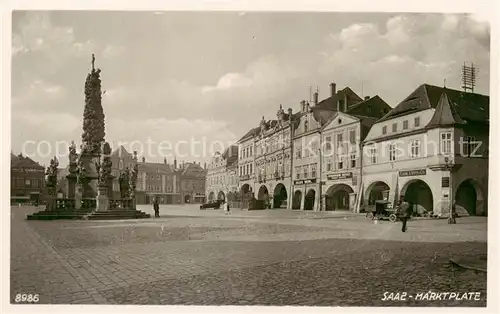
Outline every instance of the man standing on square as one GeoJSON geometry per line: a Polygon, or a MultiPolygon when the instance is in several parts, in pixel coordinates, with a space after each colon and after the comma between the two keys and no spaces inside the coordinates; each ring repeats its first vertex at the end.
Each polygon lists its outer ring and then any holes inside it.
{"type": "Polygon", "coordinates": [[[410,218],[411,214],[410,206],[408,202],[406,201],[404,197],[402,197],[400,203],[400,218],[402,222],[402,232],[406,232],[407,228],[407,220],[410,218]]]}

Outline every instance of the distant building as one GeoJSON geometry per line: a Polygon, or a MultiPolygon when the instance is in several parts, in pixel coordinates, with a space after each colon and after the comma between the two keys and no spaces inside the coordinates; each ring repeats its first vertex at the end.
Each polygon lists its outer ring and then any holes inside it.
{"type": "MultiPolygon", "coordinates": [[[[180,176],[179,171],[174,170],[173,166],[166,163],[165,159],[163,163],[153,163],[147,162],[143,156],[138,162],[138,175],[136,189],[136,198],[137,204],[153,204],[155,197],[162,204],[178,204],[182,203],[180,185],[180,176]]],[[[124,146],[121,146],[111,154],[112,165],[112,174],[116,177],[113,181],[113,198],[117,199],[120,198],[119,178],[120,172],[126,168],[130,169],[133,164],[133,155],[125,150],[124,146]]]]}
{"type": "Polygon", "coordinates": [[[45,182],[45,168],[38,163],[32,160],[32,159],[21,154],[17,155],[17,156],[11,153],[11,203],[21,203],[38,202],[43,201],[46,193],[45,182]]]}
{"type": "Polygon", "coordinates": [[[182,203],[204,203],[206,199],[205,190],[206,192],[206,184],[207,170],[202,167],[199,163],[189,162],[182,165],[178,171],[180,178],[180,183],[181,197],[182,203]]]}
{"type": "Polygon", "coordinates": [[[234,195],[238,190],[238,174],[237,170],[238,164],[238,146],[232,145],[225,150],[224,153],[216,152],[208,166],[205,186],[206,188],[206,194],[208,198],[208,201],[219,200],[230,200],[234,199],[234,195]]]}
{"type": "Polygon", "coordinates": [[[470,93],[425,84],[420,86],[386,115],[374,124],[364,141],[363,184],[364,203],[369,204],[378,199],[384,198],[394,202],[403,195],[411,205],[414,212],[426,212],[445,216],[449,214],[450,205],[454,202],[460,214],[487,215],[488,183],[489,104],[489,96],[470,93]]]}

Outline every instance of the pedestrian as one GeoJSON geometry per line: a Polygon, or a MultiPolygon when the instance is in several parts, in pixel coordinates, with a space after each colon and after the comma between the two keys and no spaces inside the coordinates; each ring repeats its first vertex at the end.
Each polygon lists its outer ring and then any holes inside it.
{"type": "Polygon", "coordinates": [[[405,199],[403,196],[401,199],[399,209],[400,207],[400,218],[402,222],[402,232],[406,232],[407,228],[407,220],[410,218],[411,214],[411,208],[409,204],[405,199]]]}
{"type": "Polygon", "coordinates": [[[155,217],[159,218],[160,217],[159,214],[159,206],[158,199],[155,198],[154,202],[153,207],[155,213],[155,217]]]}
{"type": "Polygon", "coordinates": [[[223,209],[225,213],[226,216],[228,213],[228,206],[227,202],[224,201],[223,205],[223,209]]]}
{"type": "Polygon", "coordinates": [[[230,215],[230,206],[228,202],[226,202],[227,206],[226,204],[227,208],[227,214],[230,215]]]}

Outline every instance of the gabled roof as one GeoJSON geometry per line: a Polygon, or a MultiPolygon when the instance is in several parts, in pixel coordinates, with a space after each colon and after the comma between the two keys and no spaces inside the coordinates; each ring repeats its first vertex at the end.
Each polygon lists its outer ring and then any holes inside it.
{"type": "Polygon", "coordinates": [[[462,120],[456,111],[455,106],[451,104],[446,92],[443,92],[438,103],[435,111],[433,116],[430,121],[426,127],[429,128],[450,126],[461,125],[466,123],[463,119],[462,120]]]}
{"type": "Polygon", "coordinates": [[[489,122],[489,96],[465,92],[427,84],[423,84],[415,90],[379,121],[385,121],[400,116],[420,111],[437,107],[442,94],[446,91],[450,104],[454,105],[456,111],[460,118],[466,121],[485,122],[489,122]]]}
{"type": "Polygon", "coordinates": [[[347,95],[347,107],[349,107],[354,104],[359,102],[363,100],[353,91],[349,87],[345,87],[345,88],[336,92],[336,94],[325,99],[320,102],[315,106],[313,107],[318,107],[324,109],[337,110],[337,104],[338,100],[343,100],[347,95]]]}
{"type": "Polygon", "coordinates": [[[253,128],[249,131],[241,138],[236,142],[239,143],[247,139],[248,139],[252,138],[256,136],[260,130],[260,127],[257,127],[253,128]]]}
{"type": "Polygon", "coordinates": [[[162,163],[148,163],[138,162],[138,167],[140,172],[156,173],[165,174],[172,174],[173,172],[171,165],[162,163]]]}
{"type": "Polygon", "coordinates": [[[45,168],[30,158],[21,154],[17,156],[11,153],[11,167],[14,168],[22,168],[31,169],[44,170],[45,168]]]}
{"type": "Polygon", "coordinates": [[[348,108],[347,113],[353,115],[357,115],[374,118],[380,119],[392,109],[380,96],[376,95],[372,97],[364,100],[355,104],[348,108]]]}
{"type": "Polygon", "coordinates": [[[113,157],[128,156],[132,156],[132,154],[127,151],[121,144],[114,152],[112,152],[111,156],[113,157]]]}

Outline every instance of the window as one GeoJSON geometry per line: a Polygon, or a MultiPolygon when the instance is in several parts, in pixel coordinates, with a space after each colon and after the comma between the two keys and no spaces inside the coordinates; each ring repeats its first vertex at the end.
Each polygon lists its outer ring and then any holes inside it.
{"type": "Polygon", "coordinates": [[[419,127],[420,125],[420,117],[415,117],[414,120],[414,125],[415,127],[419,127]]]}
{"type": "Polygon", "coordinates": [[[308,167],[310,166],[306,165],[302,167],[303,169],[303,175],[304,179],[308,178],[308,167]]]}
{"type": "Polygon", "coordinates": [[[299,145],[296,149],[296,158],[299,158],[300,159],[302,155],[302,149],[299,145]]]}
{"type": "Polygon", "coordinates": [[[383,135],[387,134],[387,126],[383,126],[382,129],[382,133],[383,135]]]}
{"type": "Polygon", "coordinates": [[[393,123],[395,124],[392,124],[392,132],[397,132],[397,123],[393,123]]]}
{"type": "Polygon", "coordinates": [[[308,130],[308,122],[306,119],[304,122],[304,132],[307,132],[308,130]]]}
{"type": "Polygon", "coordinates": [[[25,186],[27,187],[31,187],[31,180],[30,179],[26,179],[25,182],[25,186]]]}
{"type": "Polygon", "coordinates": [[[299,167],[295,167],[296,177],[298,179],[300,179],[301,175],[301,168],[299,167]]]}
{"type": "Polygon", "coordinates": [[[371,149],[370,147],[370,157],[371,157],[370,159],[372,164],[376,164],[377,162],[377,149],[376,147],[372,147],[371,149]]]}
{"type": "Polygon", "coordinates": [[[339,156],[337,157],[338,159],[338,164],[337,162],[338,166],[337,169],[340,170],[342,170],[344,165],[343,162],[343,156],[339,156]]]}
{"type": "Polygon", "coordinates": [[[395,161],[396,159],[396,145],[394,144],[390,144],[389,147],[389,160],[391,161],[395,161]]]}
{"type": "Polygon", "coordinates": [[[250,167],[249,175],[251,175],[253,170],[253,165],[251,164],[249,165],[250,167]]]}
{"type": "Polygon", "coordinates": [[[314,141],[311,146],[312,146],[312,150],[313,156],[316,156],[316,154],[318,151],[318,142],[314,141]]]}
{"type": "Polygon", "coordinates": [[[351,144],[355,144],[356,142],[356,130],[350,130],[349,135],[350,142],[351,144]]]}
{"type": "Polygon", "coordinates": [[[350,162],[351,164],[350,163],[351,168],[355,168],[356,166],[356,153],[351,153],[350,158],[350,162]]]}
{"type": "Polygon", "coordinates": [[[330,158],[327,162],[327,171],[331,171],[332,169],[332,164],[330,158]]]}
{"type": "Polygon", "coordinates": [[[343,142],[343,135],[344,134],[341,133],[337,134],[337,147],[338,147],[342,146],[343,142]]]}
{"type": "Polygon", "coordinates": [[[330,151],[332,149],[331,140],[332,142],[331,136],[327,136],[329,137],[326,137],[326,147],[325,145],[326,150],[330,151]]]}
{"type": "Polygon", "coordinates": [[[440,150],[441,154],[447,155],[451,154],[451,132],[443,132],[442,134],[441,132],[440,145],[440,150]]]}
{"type": "Polygon", "coordinates": [[[474,154],[476,153],[476,147],[478,144],[475,137],[471,136],[467,136],[463,141],[464,149],[464,154],[469,157],[474,154]]]}
{"type": "Polygon", "coordinates": [[[420,141],[418,140],[414,140],[412,141],[411,142],[411,158],[416,158],[420,157],[420,141]]]}
{"type": "Polygon", "coordinates": [[[119,163],[119,168],[121,171],[124,167],[123,160],[120,160],[119,163]]]}
{"type": "Polygon", "coordinates": [[[316,172],[317,166],[316,164],[312,164],[311,167],[311,176],[312,178],[316,178],[316,172]]]}
{"type": "Polygon", "coordinates": [[[250,156],[254,155],[253,154],[253,149],[254,148],[250,147],[250,156]]]}
{"type": "Polygon", "coordinates": [[[403,130],[409,129],[408,128],[408,120],[404,120],[403,123],[403,130]]]}

